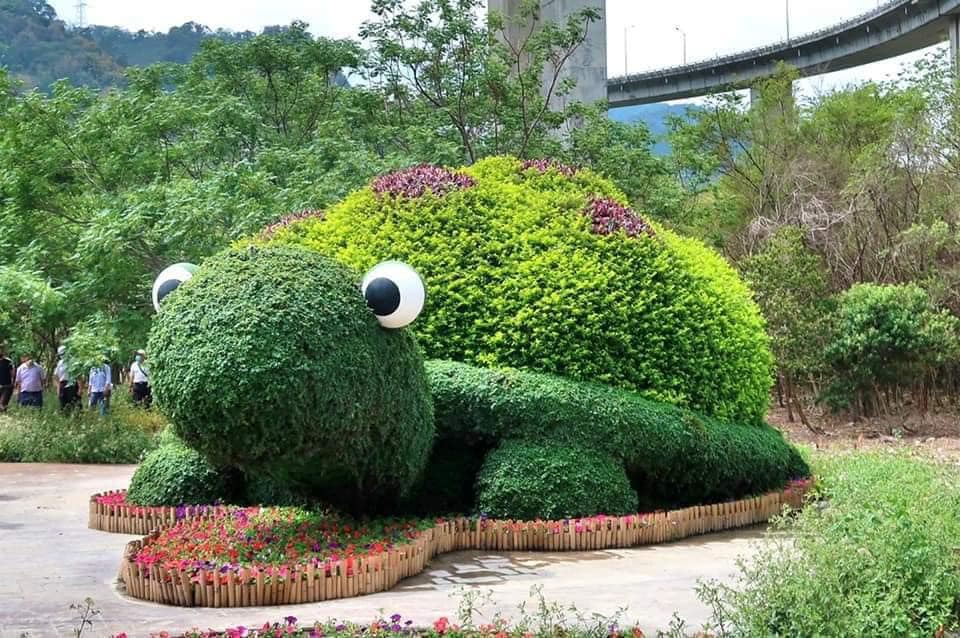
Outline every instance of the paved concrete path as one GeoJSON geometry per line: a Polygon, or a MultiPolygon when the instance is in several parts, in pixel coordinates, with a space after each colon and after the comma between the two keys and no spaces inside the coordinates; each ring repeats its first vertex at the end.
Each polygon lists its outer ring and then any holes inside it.
{"type": "Polygon", "coordinates": [[[484,608],[488,619],[494,609],[514,617],[517,604],[529,599],[531,587],[541,585],[546,599],[566,605],[574,603],[581,612],[611,614],[626,606],[625,621],[638,621],[648,634],[667,626],[676,610],[695,628],[707,618],[707,612],[693,591],[699,578],[731,578],[737,556],[749,551],[751,541],[763,536],[759,528],[710,535],[659,546],[625,550],[567,553],[546,553],[466,551],[438,556],[424,573],[400,583],[392,592],[336,601],[269,608],[219,609],[187,609],[161,606],[125,598],[114,587],[124,544],[135,537],[89,530],[86,526],[89,494],[126,486],[135,466],[0,464],[0,637],[71,635],[77,617],[70,605],[91,597],[103,614],[83,636],[107,636],[123,630],[131,636],[146,636],[152,631],[262,624],[292,615],[303,621],[343,619],[361,622],[372,619],[380,610],[386,614],[398,613],[423,625],[441,616],[456,617],[459,599],[457,594],[464,586],[491,593],[495,604],[484,608]]]}

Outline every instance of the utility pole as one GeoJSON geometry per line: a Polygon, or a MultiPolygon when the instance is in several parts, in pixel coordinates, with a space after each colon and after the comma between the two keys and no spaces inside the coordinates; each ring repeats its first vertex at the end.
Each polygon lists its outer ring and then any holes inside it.
{"type": "Polygon", "coordinates": [[[790,32],[790,15],[789,0],[785,0],[785,10],[786,32],[786,39],[789,44],[791,39],[790,32]]]}
{"type": "Polygon", "coordinates": [[[675,30],[680,33],[681,37],[682,47],[682,64],[686,66],[687,60],[687,37],[685,31],[675,24],[675,30]]]}
{"type": "Polygon", "coordinates": [[[624,75],[628,75],[628,33],[630,29],[636,28],[637,25],[628,25],[624,27],[624,75]]]}
{"type": "Polygon", "coordinates": [[[76,28],[84,28],[86,25],[86,12],[87,2],[84,0],[77,0],[75,7],[76,12],[75,17],[76,28]]]}

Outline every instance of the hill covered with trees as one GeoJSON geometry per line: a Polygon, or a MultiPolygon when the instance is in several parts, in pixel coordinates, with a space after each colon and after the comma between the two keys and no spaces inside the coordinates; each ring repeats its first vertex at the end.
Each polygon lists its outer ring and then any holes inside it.
{"type": "MultiPolygon", "coordinates": [[[[122,83],[125,68],[131,66],[146,66],[159,62],[186,63],[196,54],[204,40],[215,38],[230,42],[244,41],[256,36],[253,32],[235,32],[212,29],[190,21],[165,33],[141,31],[134,33],[120,28],[96,25],[78,29],[72,28],[58,17],[54,8],[42,0],[0,0],[0,65],[27,86],[47,89],[56,80],[68,78],[73,84],[101,88],[122,83]]],[[[269,27],[264,31],[279,30],[281,27],[269,27]]]]}

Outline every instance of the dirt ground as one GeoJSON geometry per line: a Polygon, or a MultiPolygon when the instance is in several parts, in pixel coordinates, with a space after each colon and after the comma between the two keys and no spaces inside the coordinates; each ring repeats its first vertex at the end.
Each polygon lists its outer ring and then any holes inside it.
{"type": "Polygon", "coordinates": [[[960,464],[960,415],[947,413],[929,414],[923,419],[919,416],[878,418],[853,422],[847,419],[840,419],[813,411],[807,416],[812,426],[824,433],[816,433],[802,424],[796,416],[794,422],[789,421],[786,409],[774,407],[768,415],[768,421],[783,432],[790,441],[811,446],[820,449],[837,449],[911,448],[935,458],[960,464]]]}

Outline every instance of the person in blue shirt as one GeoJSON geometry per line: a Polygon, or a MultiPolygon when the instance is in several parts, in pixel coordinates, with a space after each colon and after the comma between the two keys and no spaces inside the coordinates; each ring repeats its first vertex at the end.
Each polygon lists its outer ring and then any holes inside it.
{"type": "Polygon", "coordinates": [[[89,372],[88,384],[89,390],[89,407],[99,409],[100,416],[105,416],[109,407],[109,397],[112,392],[112,372],[111,367],[108,362],[108,358],[105,354],[100,365],[92,367],[89,372]]]}

